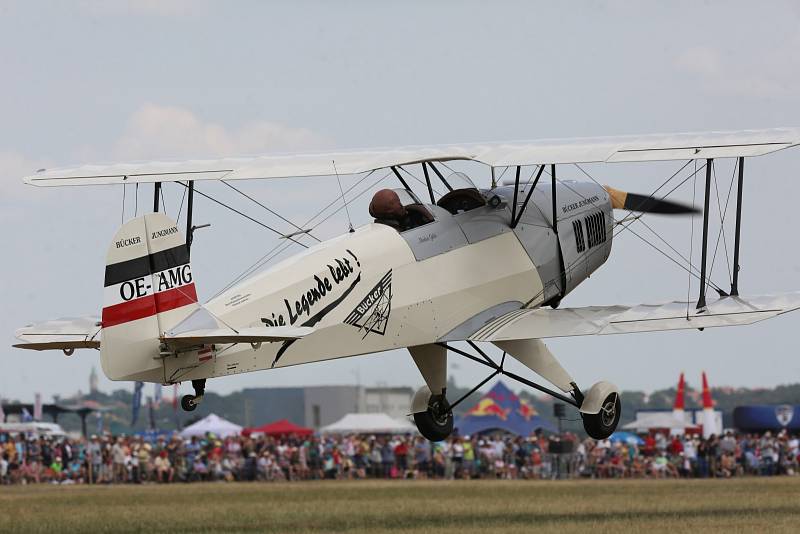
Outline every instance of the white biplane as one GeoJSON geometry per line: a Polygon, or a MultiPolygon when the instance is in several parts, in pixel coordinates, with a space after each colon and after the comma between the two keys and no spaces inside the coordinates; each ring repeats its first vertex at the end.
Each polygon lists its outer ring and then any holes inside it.
{"type": "MultiPolygon", "coordinates": [[[[24,180],[35,187],[155,183],[154,212],[127,221],[115,234],[108,249],[101,318],[60,319],[18,329],[19,349],[59,349],[70,355],[76,348],[99,348],[103,370],[110,379],[171,384],[190,380],[196,393],[182,398],[183,409],[193,410],[203,397],[206,379],[407,347],[427,384],[416,393],[411,410],[420,432],[429,439],[441,440],[453,429],[452,407],[467,396],[449,403],[445,393],[448,350],[492,368],[490,378],[500,373],[579,408],[587,434],[602,439],[615,430],[621,414],[620,391],[604,380],[583,391],[542,342],[543,338],[734,326],[754,323],[800,308],[800,293],[745,298],[738,293],[739,239],[744,160],[800,144],[800,129],[768,130],[420,147],[230,159],[102,165],[40,171],[24,180]],[[369,207],[374,222],[313,246],[236,284],[202,305],[198,301],[189,256],[192,239],[192,200],[196,182],[367,174],[380,170],[398,179],[399,189],[378,191],[369,207]],[[593,182],[559,181],[556,169],[565,164],[683,160],[681,171],[695,161],[695,175],[705,169],[702,256],[699,268],[691,263],[687,270],[700,280],[698,300],[632,306],[598,306],[558,309],[560,301],[607,261],[616,229],[644,213],[679,214],[700,211],[656,196],[627,193],[593,182]],[[707,274],[709,203],[714,159],[734,157],[738,176],[732,282],[729,291],[711,283],[707,274]],[[159,190],[163,182],[178,182],[189,191],[186,238],[175,222],[159,211],[159,190]],[[457,160],[479,162],[491,168],[491,187],[478,189],[463,174],[445,176],[440,169],[457,160]],[[556,390],[509,371],[483,351],[477,343],[494,344],[554,386],[556,390]],[[427,187],[427,198],[420,198],[408,183],[413,176],[427,187]],[[515,177],[499,185],[494,177],[498,167],[515,177]],[[437,199],[431,182],[438,179],[448,191],[437,199]],[[715,289],[719,298],[706,301],[707,287],[715,289]],[[451,345],[465,341],[474,353],[451,345]],[[615,221],[614,210],[628,214],[615,221]]],[[[309,232],[298,227],[287,239],[302,240],[309,232]]]]}

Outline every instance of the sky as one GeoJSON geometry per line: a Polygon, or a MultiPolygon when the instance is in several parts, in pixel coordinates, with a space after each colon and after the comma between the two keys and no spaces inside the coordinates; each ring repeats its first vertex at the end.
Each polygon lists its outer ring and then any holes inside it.
{"type": "MultiPolygon", "coordinates": [[[[4,254],[0,269],[0,397],[32,401],[34,392],[65,395],[87,387],[91,367],[100,365],[95,351],[79,351],[71,357],[12,349],[14,329],[33,321],[100,313],[105,250],[120,222],[152,206],[152,187],[126,190],[125,211],[119,187],[41,189],[23,185],[21,178],[39,168],[88,163],[170,158],[174,159],[397,145],[800,126],[800,4],[791,1],[739,2],[501,2],[224,2],[177,0],[37,2],[0,0],[0,243],[4,254]]],[[[705,368],[713,385],[760,387],[800,381],[800,370],[793,335],[799,316],[789,314],[757,325],[726,329],[551,340],[546,343],[581,385],[608,379],[624,389],[651,390],[674,385],[681,370],[696,383],[705,368]]],[[[747,160],[740,291],[752,295],[800,289],[796,199],[800,197],[800,149],[747,160]]],[[[562,306],[669,301],[687,296],[686,273],[630,232],[616,238],[610,261],[563,301],[562,306]]],[[[196,233],[192,263],[201,298],[209,298],[276,244],[276,235],[203,199],[196,200],[195,222],[213,225],[196,233]]],[[[316,384],[421,385],[423,381],[406,352],[395,352],[212,380],[207,389],[223,393],[250,387],[316,384]]],[[[240,183],[242,189],[293,221],[305,221],[338,195],[338,185],[329,178],[240,183]]],[[[591,176],[616,188],[649,193],[678,168],[672,163],[586,165],[591,176]]],[[[650,218],[648,223],[683,254],[699,255],[699,220],[650,218]]],[[[203,184],[203,190],[286,232],[280,221],[219,184],[203,184]]],[[[453,358],[449,369],[460,385],[475,384],[485,376],[484,368],[453,358]]],[[[332,237],[348,229],[342,210],[316,229],[318,237],[332,237]]],[[[367,194],[352,203],[353,224],[367,223],[367,194]]],[[[175,185],[165,187],[166,212],[175,214],[182,194],[175,185]]],[[[723,205],[733,165],[722,161],[717,168],[723,205]]],[[[713,276],[722,284],[727,270],[720,251],[713,276]]],[[[692,180],[673,197],[692,202],[692,180]]],[[[477,184],[488,186],[488,170],[472,169],[477,184]]],[[[100,388],[133,387],[101,378],[100,388]]],[[[577,169],[566,166],[561,177],[581,179],[577,169]]],[[[656,243],[643,225],[636,232],[656,243]]],[[[712,218],[712,237],[720,225],[712,218]]],[[[346,189],[355,179],[342,178],[346,189]]]]}

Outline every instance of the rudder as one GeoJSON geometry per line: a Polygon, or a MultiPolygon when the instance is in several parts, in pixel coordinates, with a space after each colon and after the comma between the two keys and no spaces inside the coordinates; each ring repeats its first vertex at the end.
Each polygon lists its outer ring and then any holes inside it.
{"type": "Polygon", "coordinates": [[[113,380],[130,380],[163,381],[159,336],[182,320],[198,307],[197,296],[189,260],[189,253],[184,237],[173,220],[161,213],[150,213],[127,222],[117,231],[107,253],[103,299],[101,361],[104,372],[113,380]]]}

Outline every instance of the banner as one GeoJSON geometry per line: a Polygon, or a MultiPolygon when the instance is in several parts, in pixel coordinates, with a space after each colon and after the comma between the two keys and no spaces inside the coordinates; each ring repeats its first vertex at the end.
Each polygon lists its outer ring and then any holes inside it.
{"type": "Polygon", "coordinates": [[[27,408],[23,407],[22,410],[21,418],[22,422],[29,422],[33,421],[33,417],[27,409],[27,408]]]}
{"type": "Polygon", "coordinates": [[[138,419],[140,409],[141,405],[142,395],[142,390],[144,386],[144,382],[136,381],[134,391],[132,402],[132,416],[131,427],[135,426],[138,419]]]}

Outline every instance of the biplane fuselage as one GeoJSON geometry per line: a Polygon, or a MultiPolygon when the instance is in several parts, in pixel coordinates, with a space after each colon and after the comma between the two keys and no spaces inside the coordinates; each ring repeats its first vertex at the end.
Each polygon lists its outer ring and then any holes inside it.
{"type": "MultiPolygon", "coordinates": [[[[260,326],[312,326],[315,332],[301,339],[252,346],[246,343],[215,348],[213,355],[195,350],[151,361],[146,375],[140,371],[133,377],[119,375],[113,358],[104,358],[104,371],[113,378],[172,382],[215,377],[466,338],[492,320],[513,310],[536,307],[562,297],[565,282],[567,293],[604,262],[610,253],[612,220],[607,192],[593,183],[558,184],[558,238],[552,228],[550,185],[537,187],[530,208],[514,230],[510,226],[513,187],[502,187],[482,193],[487,200],[496,194],[502,201],[498,208],[485,205],[454,214],[439,206],[425,204],[435,221],[403,232],[376,222],[318,244],[246,280],[207,302],[204,306],[215,318],[235,329],[260,326]],[[587,216],[603,221],[604,228],[588,226],[587,216]]],[[[520,197],[528,192],[521,186],[520,197]]],[[[196,273],[202,279],[202,266],[196,273]]]]}

